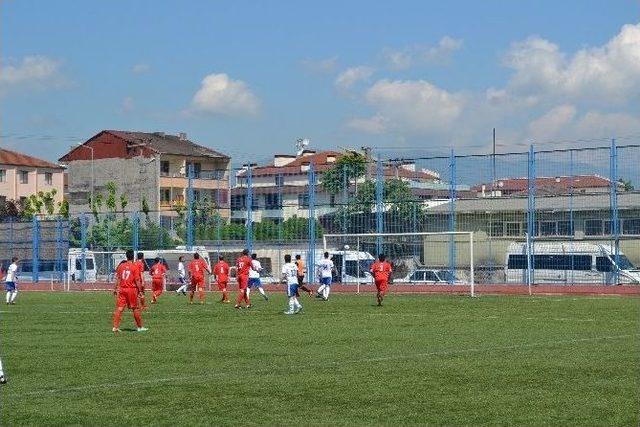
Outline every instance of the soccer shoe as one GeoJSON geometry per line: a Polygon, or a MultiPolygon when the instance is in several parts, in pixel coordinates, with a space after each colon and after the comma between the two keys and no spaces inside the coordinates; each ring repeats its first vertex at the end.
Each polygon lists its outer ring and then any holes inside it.
{"type": "Polygon", "coordinates": [[[6,384],[7,382],[6,377],[4,376],[0,376],[0,384],[6,384]]]}
{"type": "Polygon", "coordinates": [[[251,309],[252,307],[252,305],[250,304],[246,306],[247,309],[251,309]]]}
{"type": "Polygon", "coordinates": [[[240,305],[235,305],[234,308],[238,310],[242,308],[240,305]]]}
{"type": "Polygon", "coordinates": [[[118,328],[112,328],[112,332],[115,333],[119,333],[122,331],[118,328]]]}
{"type": "Polygon", "coordinates": [[[136,331],[139,332],[143,332],[148,331],[148,328],[142,327],[138,327],[136,331]]]}
{"type": "Polygon", "coordinates": [[[294,310],[294,314],[298,314],[303,312],[303,308],[302,307],[298,307],[298,308],[294,310]]]}
{"type": "Polygon", "coordinates": [[[288,310],[283,312],[285,313],[283,314],[288,315],[294,315],[295,313],[294,311],[288,310]]]}

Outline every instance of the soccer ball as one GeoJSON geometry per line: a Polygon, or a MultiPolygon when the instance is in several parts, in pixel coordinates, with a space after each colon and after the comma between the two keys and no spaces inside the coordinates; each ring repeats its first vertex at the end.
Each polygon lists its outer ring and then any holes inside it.
{"type": "Polygon", "coordinates": [[[344,245],[344,250],[349,250],[350,248],[350,246],[348,245],[344,245]]]}

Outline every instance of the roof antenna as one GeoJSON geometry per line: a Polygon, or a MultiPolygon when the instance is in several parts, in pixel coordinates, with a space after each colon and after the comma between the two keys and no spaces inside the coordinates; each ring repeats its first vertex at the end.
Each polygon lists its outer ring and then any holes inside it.
{"type": "Polygon", "coordinates": [[[297,157],[301,156],[305,148],[309,145],[310,141],[308,138],[300,138],[296,140],[296,144],[295,145],[297,149],[297,153],[296,155],[297,157]]]}

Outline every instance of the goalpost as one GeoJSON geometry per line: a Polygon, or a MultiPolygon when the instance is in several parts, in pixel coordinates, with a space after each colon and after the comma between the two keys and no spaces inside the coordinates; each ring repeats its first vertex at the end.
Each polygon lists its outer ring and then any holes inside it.
{"type": "Polygon", "coordinates": [[[393,279],[395,283],[440,285],[447,284],[469,286],[471,296],[475,298],[474,236],[474,232],[451,232],[380,233],[335,233],[323,235],[323,250],[335,253],[341,261],[342,265],[336,265],[343,282],[355,284],[359,293],[361,283],[368,283],[363,278],[360,270],[373,260],[379,251],[387,255],[387,259],[394,264],[393,279]]]}

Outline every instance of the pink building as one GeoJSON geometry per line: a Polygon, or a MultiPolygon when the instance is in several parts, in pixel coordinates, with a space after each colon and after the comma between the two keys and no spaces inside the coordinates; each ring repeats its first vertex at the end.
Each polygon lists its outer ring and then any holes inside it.
{"type": "Polygon", "coordinates": [[[0,149],[0,202],[11,200],[18,202],[25,199],[31,195],[41,191],[47,192],[56,189],[55,204],[63,200],[64,180],[64,168],[44,160],[5,149],[0,149]]]}

